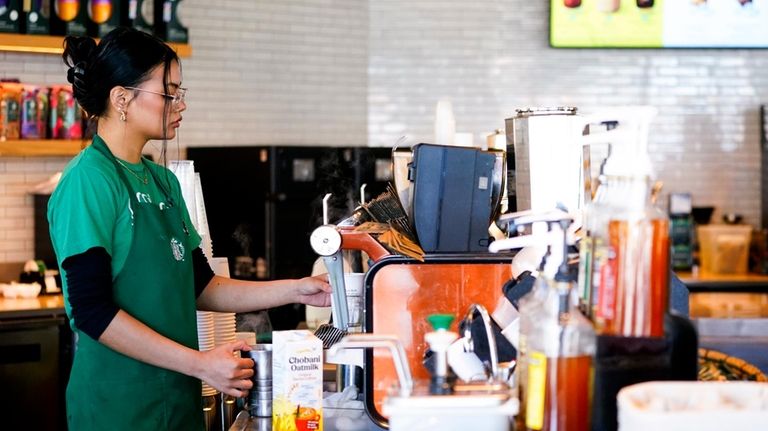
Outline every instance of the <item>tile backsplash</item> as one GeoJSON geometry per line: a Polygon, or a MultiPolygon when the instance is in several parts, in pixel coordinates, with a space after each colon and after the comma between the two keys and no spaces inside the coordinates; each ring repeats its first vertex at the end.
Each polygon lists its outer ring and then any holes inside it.
{"type": "MultiPolygon", "coordinates": [[[[548,46],[549,2],[518,0],[447,0],[431,2],[357,0],[227,1],[213,9],[205,0],[185,0],[184,21],[189,27],[193,56],[183,60],[185,86],[189,87],[188,106],[178,143],[170,143],[171,158],[188,146],[235,145],[358,145],[391,146],[403,135],[412,143],[432,141],[435,105],[440,98],[452,99],[458,132],[472,132],[476,143],[503,124],[516,108],[532,106],[576,106],[586,112],[603,106],[649,104],[659,108],[660,114],[653,124],[650,145],[655,166],[666,192],[692,192],[694,205],[715,205],[722,212],[740,213],[748,223],[758,226],[761,218],[759,104],[768,102],[768,50],[553,49],[548,46]]],[[[64,167],[67,158],[0,158],[0,263],[32,259],[32,200],[26,190],[64,167]]],[[[59,57],[35,54],[0,53],[0,78],[16,77],[31,83],[62,83],[66,73],[59,57]]]]}

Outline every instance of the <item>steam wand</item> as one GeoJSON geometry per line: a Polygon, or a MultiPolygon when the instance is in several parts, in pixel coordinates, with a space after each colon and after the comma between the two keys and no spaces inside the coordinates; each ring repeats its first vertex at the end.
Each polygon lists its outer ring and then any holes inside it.
{"type": "Polygon", "coordinates": [[[313,250],[322,257],[329,275],[329,281],[332,287],[331,302],[334,327],[346,331],[349,325],[349,314],[343,273],[342,244],[342,238],[335,225],[329,223],[328,208],[328,201],[333,194],[327,193],[323,199],[323,225],[315,229],[310,236],[310,244],[313,250]]]}

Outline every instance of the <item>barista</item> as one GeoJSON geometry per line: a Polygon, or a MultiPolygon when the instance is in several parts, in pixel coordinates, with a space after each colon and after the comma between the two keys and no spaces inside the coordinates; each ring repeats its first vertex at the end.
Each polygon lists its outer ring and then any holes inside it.
{"type": "Polygon", "coordinates": [[[118,28],[104,37],[98,45],[90,38],[66,37],[63,56],[77,101],[98,126],[91,145],[70,161],[49,203],[48,216],[53,245],[64,275],[63,280],[67,314],[77,338],[77,347],[66,396],[68,425],[71,430],[202,430],[201,380],[224,393],[240,397],[251,387],[252,360],[233,357],[233,352],[249,349],[243,342],[230,343],[206,352],[197,351],[196,309],[235,312],[258,310],[293,302],[328,307],[330,287],[323,277],[267,282],[240,281],[214,276],[199,246],[202,240],[192,225],[176,177],[166,168],[141,157],[142,149],[150,139],[163,140],[163,156],[167,139],[175,138],[186,106],[179,59],[172,49],[158,39],[135,29],[118,28]]]}

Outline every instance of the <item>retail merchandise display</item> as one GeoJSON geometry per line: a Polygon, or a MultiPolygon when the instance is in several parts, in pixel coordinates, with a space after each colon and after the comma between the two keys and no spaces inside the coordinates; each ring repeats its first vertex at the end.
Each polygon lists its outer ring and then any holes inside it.
{"type": "Polygon", "coordinates": [[[15,33],[35,35],[52,35],[63,36],[68,35],[102,37],[118,26],[132,27],[156,35],[165,41],[181,43],[187,43],[189,31],[182,21],[182,0],[8,0],[0,2],[0,33],[15,33]]]}
{"type": "Polygon", "coordinates": [[[81,139],[84,135],[84,116],[81,109],[75,100],[70,85],[41,86],[14,82],[0,82],[0,140],[31,139],[81,139]]]}

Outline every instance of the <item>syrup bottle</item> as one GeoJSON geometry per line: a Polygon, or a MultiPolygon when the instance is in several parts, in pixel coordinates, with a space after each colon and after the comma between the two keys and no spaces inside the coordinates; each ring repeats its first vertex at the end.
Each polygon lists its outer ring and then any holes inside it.
{"type": "Polygon", "coordinates": [[[550,255],[549,259],[559,259],[557,272],[553,278],[545,273],[541,275],[547,286],[543,300],[531,318],[537,323],[526,331],[526,369],[520,380],[525,382],[525,408],[525,429],[531,431],[585,431],[590,430],[592,358],[596,349],[596,336],[591,323],[578,309],[578,296],[576,292],[575,275],[569,271],[567,263],[568,244],[565,233],[571,220],[560,220],[560,227],[563,233],[562,252],[550,255]]]}
{"type": "Polygon", "coordinates": [[[603,205],[596,237],[605,245],[601,263],[597,263],[597,249],[594,260],[601,273],[593,275],[593,290],[597,303],[594,315],[597,330],[599,334],[630,337],[660,337],[664,335],[664,317],[668,309],[669,279],[669,224],[667,215],[658,209],[652,200],[652,171],[647,151],[647,138],[649,124],[656,111],[651,108],[635,108],[619,125],[624,137],[615,142],[604,167],[605,175],[603,205]]]}

